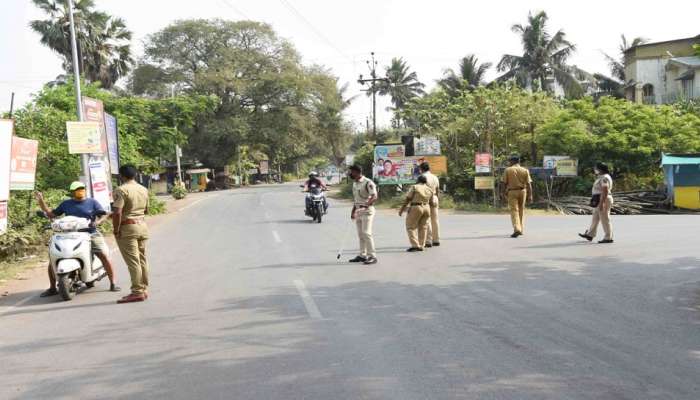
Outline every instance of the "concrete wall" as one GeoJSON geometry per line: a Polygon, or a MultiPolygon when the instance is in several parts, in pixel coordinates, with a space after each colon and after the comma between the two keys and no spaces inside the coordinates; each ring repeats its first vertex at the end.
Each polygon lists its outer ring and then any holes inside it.
{"type": "MultiPolygon", "coordinates": [[[[632,61],[630,70],[635,72],[635,75],[628,75],[628,79],[632,79],[637,83],[642,85],[651,84],[654,89],[654,104],[661,104],[665,95],[669,94],[669,90],[676,90],[669,86],[666,77],[666,70],[665,68],[668,63],[668,59],[659,58],[655,59],[644,59],[632,61]]],[[[675,81],[671,83],[672,87],[675,81]]]]}

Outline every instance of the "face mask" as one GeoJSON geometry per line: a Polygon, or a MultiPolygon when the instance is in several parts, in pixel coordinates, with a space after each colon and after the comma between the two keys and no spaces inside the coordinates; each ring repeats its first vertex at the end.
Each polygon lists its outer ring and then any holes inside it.
{"type": "Polygon", "coordinates": [[[79,189],[75,191],[73,195],[75,200],[84,200],[86,197],[86,189],[79,189]]]}

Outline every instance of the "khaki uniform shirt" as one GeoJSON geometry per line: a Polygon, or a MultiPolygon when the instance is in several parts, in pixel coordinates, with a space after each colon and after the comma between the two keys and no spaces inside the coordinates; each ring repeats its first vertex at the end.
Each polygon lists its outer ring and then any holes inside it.
{"type": "Polygon", "coordinates": [[[427,186],[432,190],[435,195],[438,193],[440,184],[439,179],[436,175],[432,174],[429,170],[422,175],[426,177],[427,181],[427,186]]]}
{"type": "Polygon", "coordinates": [[[521,167],[518,163],[514,165],[506,168],[503,179],[503,183],[505,183],[507,190],[518,190],[527,189],[529,185],[532,181],[529,171],[525,168],[521,167]]]}
{"type": "Polygon", "coordinates": [[[369,198],[373,196],[375,197],[377,196],[377,192],[375,183],[370,179],[364,176],[358,181],[353,182],[353,196],[354,204],[357,208],[357,206],[367,207],[369,198]]]}
{"type": "Polygon", "coordinates": [[[430,204],[432,199],[434,195],[434,191],[425,184],[415,184],[409,191],[406,197],[405,205],[416,204],[430,204]]]}
{"type": "Polygon", "coordinates": [[[147,189],[134,181],[132,181],[118,187],[114,193],[114,200],[113,207],[122,209],[122,221],[129,219],[143,219],[149,204],[149,193],[147,189]]]}
{"type": "Polygon", "coordinates": [[[592,188],[592,194],[594,195],[603,193],[603,188],[607,185],[609,195],[613,194],[612,193],[612,189],[613,183],[611,176],[607,174],[603,174],[598,177],[595,182],[592,188]]]}

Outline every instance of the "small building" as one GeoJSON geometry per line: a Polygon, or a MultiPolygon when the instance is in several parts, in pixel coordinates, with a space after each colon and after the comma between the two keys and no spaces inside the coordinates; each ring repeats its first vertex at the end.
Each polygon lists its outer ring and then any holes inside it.
{"type": "Polygon", "coordinates": [[[700,98],[700,73],[696,74],[700,69],[700,57],[697,56],[693,45],[700,43],[700,35],[694,37],[653,43],[647,43],[632,47],[625,51],[625,73],[627,81],[625,85],[625,97],[631,101],[648,104],[666,104],[684,100],[700,98]]]}
{"type": "Polygon", "coordinates": [[[700,210],[700,154],[663,154],[661,163],[664,170],[665,180],[667,195],[675,207],[687,209],[700,210]]]}

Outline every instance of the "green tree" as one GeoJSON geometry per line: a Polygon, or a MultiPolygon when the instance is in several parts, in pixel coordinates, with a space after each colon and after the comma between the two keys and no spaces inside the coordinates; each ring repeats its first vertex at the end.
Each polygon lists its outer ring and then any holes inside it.
{"type": "MultiPolygon", "coordinates": [[[[378,83],[377,88],[378,94],[383,96],[388,95],[393,105],[392,110],[397,111],[403,110],[408,102],[416,97],[423,95],[425,85],[419,81],[416,71],[411,71],[406,61],[401,58],[392,58],[390,65],[385,68],[385,80],[378,83]]],[[[397,128],[401,126],[401,121],[400,114],[397,114],[396,121],[397,128]]],[[[371,95],[370,91],[367,95],[371,95]]]]}
{"type": "MultiPolygon", "coordinates": [[[[131,33],[126,27],[125,22],[120,18],[113,17],[103,12],[94,11],[94,0],[76,0],[74,4],[75,27],[81,73],[88,82],[100,82],[103,88],[108,89],[112,88],[118,79],[127,75],[132,63],[130,47],[131,33]]],[[[69,18],[66,2],[57,0],[32,0],[34,4],[48,15],[48,19],[31,21],[30,27],[41,36],[41,43],[57,53],[63,59],[63,67],[66,72],[72,72],[72,54],[70,41],[69,18]]]]}
{"type": "Polygon", "coordinates": [[[484,85],[485,74],[492,65],[491,63],[480,63],[476,55],[470,54],[460,60],[458,73],[451,69],[446,70],[443,78],[438,81],[438,85],[449,94],[453,96],[457,93],[468,89],[472,89],[484,85]]]}
{"type": "Polygon", "coordinates": [[[566,39],[566,35],[562,29],[551,35],[548,31],[548,15],[542,11],[534,15],[530,12],[527,25],[516,24],[512,26],[512,31],[520,36],[524,52],[521,56],[505,54],[497,66],[498,71],[506,73],[499,78],[499,81],[507,81],[513,79],[522,87],[535,91],[542,90],[549,92],[553,92],[552,80],[562,85],[567,95],[571,97],[580,97],[583,93],[583,89],[571,69],[567,64],[567,60],[575,52],[575,46],[566,39]]]}

